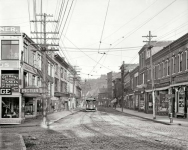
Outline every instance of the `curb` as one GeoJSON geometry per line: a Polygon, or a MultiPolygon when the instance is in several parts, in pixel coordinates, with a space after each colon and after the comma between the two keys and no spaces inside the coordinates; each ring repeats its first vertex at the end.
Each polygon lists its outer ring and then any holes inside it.
{"type": "MultiPolygon", "coordinates": [[[[27,125],[22,124],[24,125],[10,125],[0,126],[0,128],[12,128],[25,127],[30,127],[41,126],[40,122],[39,124],[27,125]]],[[[82,109],[79,110],[72,113],[70,110],[71,113],[67,115],[57,119],[51,122],[50,122],[48,126],[49,126],[54,123],[63,118],[73,114],[82,110],[82,109]]]]}
{"type": "Polygon", "coordinates": [[[25,143],[21,134],[17,134],[20,136],[21,146],[22,144],[22,150],[26,150],[26,148],[25,143]]]}
{"type": "Polygon", "coordinates": [[[114,109],[115,110],[119,112],[123,113],[137,117],[144,119],[145,119],[155,122],[167,125],[173,125],[173,124],[161,121],[151,119],[151,118],[144,117],[133,114],[125,112],[122,112],[118,110],[114,109]]]}

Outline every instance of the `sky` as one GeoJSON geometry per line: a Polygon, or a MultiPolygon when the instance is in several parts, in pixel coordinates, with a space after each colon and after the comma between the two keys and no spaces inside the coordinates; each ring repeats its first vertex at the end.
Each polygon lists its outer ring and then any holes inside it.
{"type": "MultiPolygon", "coordinates": [[[[20,26],[22,32],[26,33],[29,36],[35,37],[31,32],[36,31],[35,24],[30,22],[30,20],[34,20],[34,9],[38,15],[41,13],[41,1],[42,1],[42,13],[50,14],[54,17],[48,17],[48,20],[59,20],[59,23],[47,23],[47,31],[52,32],[56,31],[56,24],[59,28],[59,33],[56,37],[61,39],[54,41],[49,41],[47,42],[59,43],[60,47],[58,54],[66,59],[66,61],[77,68],[82,79],[99,78],[101,74],[106,74],[111,71],[116,72],[120,72],[120,67],[123,61],[128,64],[132,63],[135,64],[139,62],[138,52],[148,39],[141,36],[145,36],[149,35],[149,30],[153,36],[152,40],[157,41],[174,41],[188,32],[188,0],[70,0],[0,0],[0,26],[20,26]],[[64,2],[64,7],[62,7],[62,2],[64,2]],[[33,4],[36,1],[36,5],[33,4]]],[[[40,23],[37,24],[38,32],[40,29],[40,23]]],[[[37,16],[38,21],[41,16],[37,16]]]]}

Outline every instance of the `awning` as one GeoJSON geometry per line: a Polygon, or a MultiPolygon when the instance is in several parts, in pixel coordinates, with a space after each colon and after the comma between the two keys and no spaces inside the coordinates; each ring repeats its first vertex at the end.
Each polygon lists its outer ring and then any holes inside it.
{"type": "Polygon", "coordinates": [[[117,102],[117,99],[114,99],[110,102],[113,103],[117,102]]]}

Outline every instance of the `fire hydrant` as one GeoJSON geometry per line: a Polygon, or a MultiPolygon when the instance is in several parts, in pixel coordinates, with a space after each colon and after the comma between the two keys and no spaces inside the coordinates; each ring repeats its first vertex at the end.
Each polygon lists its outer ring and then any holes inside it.
{"type": "Polygon", "coordinates": [[[174,114],[170,113],[169,114],[170,123],[173,123],[173,115],[174,114]]]}

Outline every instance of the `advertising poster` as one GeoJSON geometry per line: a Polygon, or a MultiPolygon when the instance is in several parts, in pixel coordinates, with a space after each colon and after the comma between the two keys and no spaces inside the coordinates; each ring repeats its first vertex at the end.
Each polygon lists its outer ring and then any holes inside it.
{"type": "Polygon", "coordinates": [[[178,107],[178,113],[184,113],[184,106],[185,102],[184,104],[185,100],[185,93],[183,89],[180,89],[179,94],[178,107]]]}

